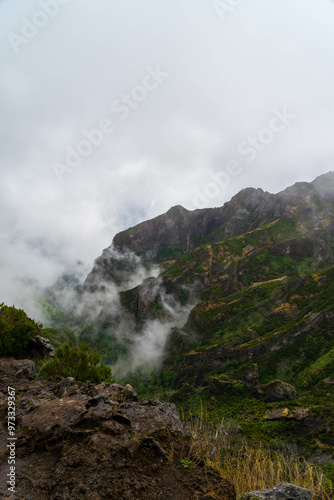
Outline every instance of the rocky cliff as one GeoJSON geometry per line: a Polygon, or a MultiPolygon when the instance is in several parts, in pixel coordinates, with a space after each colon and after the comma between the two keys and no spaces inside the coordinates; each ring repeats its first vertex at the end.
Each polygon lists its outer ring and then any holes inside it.
{"type": "Polygon", "coordinates": [[[97,260],[85,283],[85,289],[93,288],[101,281],[115,280],[122,281],[120,270],[125,272],[124,281],[134,269],[134,258],[129,256],[130,251],[141,257],[143,263],[148,266],[154,264],[176,259],[202,245],[208,243],[214,243],[249,232],[278,220],[288,221],[299,237],[314,237],[319,241],[329,242],[333,240],[334,228],[333,216],[334,188],[334,172],[319,177],[310,183],[301,182],[275,195],[265,192],[261,189],[248,188],[241,191],[222,207],[189,211],[181,206],[172,207],[167,213],[133,227],[116,235],[110,248],[105,250],[97,260]],[[117,259],[111,248],[117,251],[117,259]]]}
{"type": "Polygon", "coordinates": [[[236,500],[234,485],[211,469],[200,465],[185,469],[181,461],[191,449],[191,439],[185,432],[176,407],[172,404],[159,401],[138,401],[138,397],[130,386],[124,387],[115,384],[108,386],[104,383],[96,386],[89,382],[82,383],[70,378],[57,377],[47,382],[38,378],[34,362],[30,360],[18,360],[3,357],[0,361],[0,414],[1,418],[0,439],[0,497],[9,499],[20,498],[27,500],[58,500],[141,499],[150,500],[171,498],[180,500],[212,498],[213,491],[222,500],[236,500]],[[11,441],[14,470],[15,493],[7,489],[9,465],[8,432],[6,422],[8,402],[8,387],[15,391],[16,441],[11,441]]]}

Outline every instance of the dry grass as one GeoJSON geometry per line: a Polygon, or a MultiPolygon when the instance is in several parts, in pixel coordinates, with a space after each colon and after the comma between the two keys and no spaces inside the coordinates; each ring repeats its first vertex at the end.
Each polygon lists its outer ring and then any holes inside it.
{"type": "Polygon", "coordinates": [[[280,451],[266,449],[263,444],[254,445],[247,442],[240,434],[236,425],[231,422],[214,427],[210,425],[202,415],[187,421],[185,425],[192,437],[192,443],[190,451],[185,459],[190,463],[199,463],[211,466],[220,473],[222,477],[230,479],[235,485],[238,497],[243,493],[270,488],[281,482],[288,482],[302,487],[311,489],[313,493],[313,499],[322,500],[334,500],[334,485],[326,478],[319,464],[310,464],[302,457],[298,456],[293,446],[288,446],[283,444],[280,451]]]}

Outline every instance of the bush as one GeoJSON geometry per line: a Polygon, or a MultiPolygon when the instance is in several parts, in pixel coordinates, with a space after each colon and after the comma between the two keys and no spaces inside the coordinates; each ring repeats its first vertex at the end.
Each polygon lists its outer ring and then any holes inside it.
{"type": "Polygon", "coordinates": [[[28,344],[31,339],[40,333],[41,324],[37,324],[32,319],[28,318],[25,312],[21,309],[16,309],[14,306],[12,307],[7,306],[2,303],[0,305],[0,356],[11,356],[20,357],[24,354],[28,344]]]}
{"type": "Polygon", "coordinates": [[[77,380],[83,382],[87,380],[97,384],[103,381],[113,383],[111,369],[102,363],[100,356],[96,350],[92,351],[87,343],[79,346],[75,346],[65,343],[57,349],[53,360],[45,364],[38,362],[41,374],[44,378],[48,379],[53,376],[59,375],[63,377],[73,377],[77,380]]]}

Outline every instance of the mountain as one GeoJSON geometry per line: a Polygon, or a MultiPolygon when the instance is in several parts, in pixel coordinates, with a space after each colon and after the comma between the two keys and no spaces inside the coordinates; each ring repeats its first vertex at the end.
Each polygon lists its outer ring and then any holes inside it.
{"type": "Polygon", "coordinates": [[[268,224],[278,222],[285,227],[285,233],[280,236],[281,241],[293,238],[313,238],[319,243],[327,243],[332,240],[334,233],[334,222],[332,218],[334,197],[334,171],[319,177],[311,183],[301,182],[275,195],[265,192],[261,189],[248,188],[241,191],[222,207],[189,211],[181,206],[175,206],[166,213],[148,221],[139,224],[116,235],[110,247],[96,260],[93,270],[87,278],[84,286],[87,290],[100,281],[114,280],[120,265],[120,254],[123,258],[123,265],[130,273],[134,268],[133,259],[126,258],[129,252],[135,253],[147,267],[176,259],[207,243],[215,243],[251,232],[268,224]],[[117,262],[111,252],[111,248],[119,252],[117,262]]]}
{"type": "MultiPolygon", "coordinates": [[[[247,421],[244,431],[253,437],[268,438],[268,428],[273,429],[269,439],[277,438],[282,433],[305,444],[334,452],[333,394],[334,387],[334,172],[329,172],[310,183],[300,182],[277,194],[270,194],[260,189],[248,188],[241,191],[222,207],[191,211],[177,205],[164,214],[117,234],[112,243],[96,261],[84,284],[85,293],[92,296],[112,284],[118,287],[120,301],[119,308],[127,318],[127,337],[122,337],[129,350],[150,320],[169,325],[160,368],[144,390],[168,390],[172,400],[192,410],[204,404],[215,420],[219,416],[233,416],[242,425],[247,421]],[[187,311],[182,324],[172,321],[182,306],[187,311]],[[135,286],[129,285],[134,274],[142,277],[135,286]],[[153,277],[149,270],[158,265],[160,270],[153,277]],[[277,422],[275,430],[268,422],[277,422]],[[255,400],[258,413],[254,412],[255,400]]],[[[115,327],[116,320],[107,315],[111,307],[106,296],[100,312],[100,328],[115,327]]],[[[118,335],[109,338],[119,341],[118,335]]]]}

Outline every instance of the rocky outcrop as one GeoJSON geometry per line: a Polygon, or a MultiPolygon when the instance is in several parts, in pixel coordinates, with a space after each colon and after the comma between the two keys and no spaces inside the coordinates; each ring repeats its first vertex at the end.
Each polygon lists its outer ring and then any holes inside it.
{"type": "MultiPolygon", "coordinates": [[[[212,469],[194,465],[190,470],[185,470],[181,461],[191,450],[191,439],[185,432],[175,405],[161,401],[137,401],[138,396],[130,385],[124,386],[117,384],[107,385],[103,383],[96,386],[89,382],[79,382],[72,378],[55,377],[49,381],[38,380],[31,360],[0,359],[0,464],[0,477],[5,477],[8,472],[8,456],[6,418],[8,401],[7,386],[15,389],[16,404],[15,463],[16,486],[15,497],[30,500],[66,500],[132,499],[153,500],[159,498],[173,498],[181,500],[210,498],[213,492],[221,499],[236,500],[234,485],[229,480],[223,479],[212,469]]],[[[11,498],[4,480],[0,486],[0,498],[11,498]]]]}
{"type": "Polygon", "coordinates": [[[250,492],[242,495],[242,500],[311,500],[312,496],[311,490],[303,488],[287,483],[278,483],[274,488],[266,490],[250,492]]]}
{"type": "Polygon", "coordinates": [[[36,367],[35,363],[31,360],[27,359],[22,360],[18,360],[11,357],[12,358],[0,358],[0,370],[1,378],[6,379],[9,377],[13,376],[17,377],[21,376],[30,379],[34,378],[37,374],[36,367]]]}
{"type": "Polygon", "coordinates": [[[258,367],[256,363],[249,366],[244,374],[244,382],[247,388],[251,394],[255,397],[260,400],[268,403],[285,401],[292,400],[296,398],[296,391],[294,387],[288,383],[277,380],[267,384],[263,385],[259,384],[258,371],[258,367]]]}
{"type": "Polygon", "coordinates": [[[37,358],[35,359],[53,358],[55,353],[55,349],[53,345],[46,339],[40,336],[35,337],[29,341],[28,347],[28,351],[30,351],[32,357],[37,358]]]}
{"type": "Polygon", "coordinates": [[[219,397],[223,397],[227,395],[232,395],[236,396],[246,394],[246,389],[244,385],[238,381],[229,379],[227,376],[221,376],[219,377],[209,377],[207,381],[208,385],[208,390],[209,394],[219,397]]]}
{"type": "Polygon", "coordinates": [[[274,402],[278,402],[292,400],[296,398],[296,391],[294,387],[288,383],[277,380],[265,385],[260,385],[258,395],[257,397],[261,400],[269,403],[274,402]]]}
{"type": "Polygon", "coordinates": [[[310,412],[310,408],[306,407],[297,407],[293,409],[283,408],[277,408],[270,410],[265,414],[264,419],[270,421],[287,421],[291,420],[302,421],[308,418],[310,412]]]}

